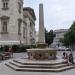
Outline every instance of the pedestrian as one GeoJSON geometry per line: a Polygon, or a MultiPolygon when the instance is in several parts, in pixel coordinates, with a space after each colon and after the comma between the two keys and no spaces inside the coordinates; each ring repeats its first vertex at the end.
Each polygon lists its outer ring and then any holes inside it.
{"type": "Polygon", "coordinates": [[[63,52],[63,57],[61,58],[65,59],[65,52],[63,52]]]}
{"type": "Polygon", "coordinates": [[[12,57],[13,57],[13,53],[12,48],[9,48],[9,52],[11,56],[12,57]]]}
{"type": "Polygon", "coordinates": [[[64,52],[63,55],[63,59],[67,61],[65,62],[68,63],[68,54],[64,52]]]}
{"type": "Polygon", "coordinates": [[[69,55],[69,63],[75,64],[74,63],[73,54],[71,52],[69,55]]]}

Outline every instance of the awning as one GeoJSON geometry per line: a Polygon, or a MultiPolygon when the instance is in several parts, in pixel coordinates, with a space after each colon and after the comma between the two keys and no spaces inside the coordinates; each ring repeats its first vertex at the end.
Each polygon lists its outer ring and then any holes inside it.
{"type": "Polygon", "coordinates": [[[0,41],[0,45],[19,45],[20,43],[20,41],[0,41]]]}

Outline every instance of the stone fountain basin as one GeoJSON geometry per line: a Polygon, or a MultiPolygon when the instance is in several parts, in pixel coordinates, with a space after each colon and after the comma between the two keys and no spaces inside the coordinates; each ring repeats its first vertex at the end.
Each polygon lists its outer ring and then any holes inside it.
{"type": "Polygon", "coordinates": [[[28,59],[33,60],[52,60],[56,59],[57,51],[56,49],[50,48],[35,48],[31,49],[27,49],[28,57],[28,59]]]}

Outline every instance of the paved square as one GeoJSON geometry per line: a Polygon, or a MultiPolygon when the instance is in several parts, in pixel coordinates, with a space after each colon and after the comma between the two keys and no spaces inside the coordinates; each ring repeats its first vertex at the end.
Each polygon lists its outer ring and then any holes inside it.
{"type": "MultiPolygon", "coordinates": [[[[12,59],[21,58],[26,58],[27,56],[27,54],[25,53],[15,53],[13,58],[10,60],[6,60],[1,62],[0,65],[0,75],[75,75],[75,69],[71,69],[66,71],[54,73],[55,72],[20,72],[22,71],[18,72],[20,71],[15,71],[5,65],[5,63],[12,60],[12,59]]],[[[63,52],[58,52],[58,54],[56,55],[60,56],[60,59],[63,52]]],[[[75,59],[75,54],[74,56],[75,52],[73,52],[73,55],[75,59]]],[[[69,53],[69,52],[68,51],[68,53],[69,53]]]]}

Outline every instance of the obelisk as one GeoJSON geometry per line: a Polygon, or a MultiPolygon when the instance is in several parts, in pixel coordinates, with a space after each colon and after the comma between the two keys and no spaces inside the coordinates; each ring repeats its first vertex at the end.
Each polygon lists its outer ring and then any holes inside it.
{"type": "Polygon", "coordinates": [[[41,43],[45,43],[45,34],[44,21],[44,15],[43,8],[43,4],[41,2],[39,5],[39,37],[38,42],[41,43]]]}

